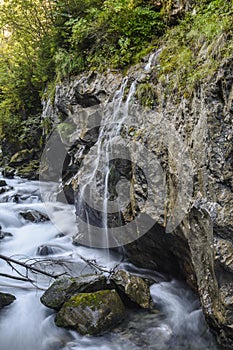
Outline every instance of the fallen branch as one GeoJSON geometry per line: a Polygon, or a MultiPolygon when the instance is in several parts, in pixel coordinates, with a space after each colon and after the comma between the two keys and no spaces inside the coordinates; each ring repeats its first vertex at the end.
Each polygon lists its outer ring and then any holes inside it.
{"type": "Polygon", "coordinates": [[[114,273],[115,273],[121,263],[123,259],[122,257],[122,259],[115,267],[111,269],[107,269],[107,268],[100,265],[99,265],[95,259],[87,259],[82,256],[78,254],[78,255],[82,261],[83,260],[88,266],[96,271],[98,271],[104,273],[108,273],[110,278],[114,273]]]}
{"type": "Polygon", "coordinates": [[[34,283],[35,281],[28,278],[20,277],[7,274],[1,273],[0,272],[0,276],[8,278],[22,281],[27,282],[34,283]]]}
{"type": "Polygon", "coordinates": [[[62,275],[54,275],[49,273],[45,271],[43,271],[37,268],[32,266],[19,261],[6,256],[0,254],[0,258],[8,263],[13,263],[23,267],[27,270],[41,274],[55,279],[61,276],[62,275]]]}

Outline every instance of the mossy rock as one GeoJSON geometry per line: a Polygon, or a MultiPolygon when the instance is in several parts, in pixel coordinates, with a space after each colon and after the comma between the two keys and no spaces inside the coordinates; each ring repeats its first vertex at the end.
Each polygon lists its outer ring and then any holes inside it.
{"type": "Polygon", "coordinates": [[[62,277],[55,281],[44,293],[41,298],[41,302],[46,306],[55,310],[59,310],[66,301],[73,295],[78,293],[89,292],[95,292],[102,289],[111,289],[104,275],[100,274],[99,275],[95,274],[96,275],[86,275],[78,277],[62,277]]]}
{"type": "Polygon", "coordinates": [[[0,292],[0,309],[4,307],[9,305],[14,302],[16,298],[14,297],[16,296],[6,293],[4,293],[0,292]]]}
{"type": "Polygon", "coordinates": [[[125,315],[125,308],[116,290],[103,290],[92,293],[83,293],[72,296],[63,306],[56,316],[55,322],[57,326],[62,327],[75,329],[79,333],[83,335],[100,335],[110,330],[124,319],[125,315]]]}
{"type": "MultiPolygon", "coordinates": [[[[132,302],[136,305],[140,306],[141,308],[150,309],[153,307],[153,302],[150,294],[150,290],[149,286],[141,277],[133,275],[128,272],[123,270],[120,270],[111,276],[112,283],[116,284],[116,288],[121,295],[124,301],[125,296],[132,302]]],[[[127,304],[127,299],[126,302],[127,304]]]]}
{"type": "Polygon", "coordinates": [[[26,161],[31,160],[33,155],[33,151],[32,150],[24,149],[14,154],[11,158],[9,165],[13,166],[22,164],[23,163],[26,161]]]}
{"type": "Polygon", "coordinates": [[[33,180],[35,180],[39,178],[39,167],[40,165],[38,160],[32,160],[16,168],[16,175],[17,175],[23,178],[27,178],[33,180]]]}

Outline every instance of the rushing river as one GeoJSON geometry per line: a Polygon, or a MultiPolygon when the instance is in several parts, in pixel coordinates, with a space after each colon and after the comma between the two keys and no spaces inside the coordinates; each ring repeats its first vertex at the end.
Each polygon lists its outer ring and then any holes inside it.
{"type": "MultiPolygon", "coordinates": [[[[140,270],[129,264],[122,263],[123,267],[128,269],[142,276],[149,277],[159,283],[154,283],[151,287],[151,294],[154,300],[155,308],[153,312],[137,311],[130,311],[125,321],[109,334],[98,337],[83,337],[73,331],[69,331],[56,327],[54,323],[54,312],[41,304],[40,296],[53,280],[39,275],[29,274],[35,280],[34,284],[17,280],[0,277],[0,291],[16,295],[16,301],[11,305],[0,310],[0,350],[55,350],[59,349],[68,350],[137,350],[141,349],[150,350],[215,350],[219,349],[214,338],[208,330],[198,301],[194,295],[187,286],[175,280],[169,280],[155,272],[144,270],[140,270]]],[[[86,248],[72,245],[72,232],[74,228],[73,215],[74,210],[72,206],[56,203],[51,203],[50,208],[59,219],[61,224],[58,229],[51,221],[33,223],[25,220],[19,213],[30,209],[46,213],[46,209],[40,198],[39,182],[16,179],[6,179],[7,185],[12,186],[11,190],[0,195],[0,222],[3,231],[11,233],[13,236],[6,237],[0,241],[0,254],[13,257],[14,259],[29,263],[34,261],[47,259],[47,263],[41,261],[35,265],[51,272],[55,269],[56,273],[69,272],[72,276],[91,272],[80,258],[80,255],[90,259],[95,259],[104,266],[113,267],[121,258],[105,251],[86,248]],[[46,247],[48,255],[40,256],[43,247],[46,247]],[[61,235],[60,226],[67,235],[61,235]],[[58,265],[58,260],[63,263],[58,265]]],[[[5,262],[0,259],[0,268],[2,273],[20,276],[5,262]]],[[[20,272],[26,272],[21,267],[20,272]]]]}

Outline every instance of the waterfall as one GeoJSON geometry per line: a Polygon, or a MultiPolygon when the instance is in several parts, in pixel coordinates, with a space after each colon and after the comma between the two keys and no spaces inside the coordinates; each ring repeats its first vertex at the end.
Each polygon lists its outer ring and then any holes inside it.
{"type": "Polygon", "coordinates": [[[84,166],[78,175],[80,182],[79,186],[78,199],[76,203],[76,211],[78,218],[78,223],[79,231],[87,231],[89,235],[88,240],[90,246],[104,247],[108,248],[110,246],[108,228],[113,220],[117,225],[121,220],[121,202],[118,198],[116,199],[111,196],[111,171],[114,171],[113,165],[117,152],[117,147],[119,143],[119,138],[125,121],[127,120],[132,100],[136,90],[136,83],[134,80],[130,85],[127,95],[126,92],[129,82],[127,77],[124,78],[120,87],[114,95],[112,101],[108,101],[103,111],[102,120],[98,139],[86,160],[84,166]],[[101,232],[100,237],[97,236],[97,226],[101,232]]]}

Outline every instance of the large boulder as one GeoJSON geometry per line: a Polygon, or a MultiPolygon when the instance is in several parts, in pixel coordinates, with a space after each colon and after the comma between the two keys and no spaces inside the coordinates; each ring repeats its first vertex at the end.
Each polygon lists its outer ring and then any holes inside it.
{"type": "Polygon", "coordinates": [[[6,293],[4,293],[0,292],[0,309],[4,307],[9,305],[15,301],[16,297],[13,295],[6,293]]]}
{"type": "Polygon", "coordinates": [[[68,299],[75,294],[87,292],[86,293],[99,291],[116,289],[123,301],[126,307],[133,306],[149,309],[152,308],[153,303],[151,298],[149,286],[141,277],[135,276],[124,270],[120,270],[113,274],[108,278],[102,274],[97,274],[93,275],[91,274],[78,277],[70,277],[64,276],[55,281],[44,293],[41,298],[41,302],[46,306],[55,310],[59,310],[68,299]]]}
{"type": "Polygon", "coordinates": [[[78,293],[89,292],[93,292],[104,289],[107,289],[107,283],[106,278],[103,274],[96,275],[86,275],[78,277],[62,277],[55,281],[44,293],[41,298],[41,302],[46,306],[55,310],[59,310],[66,301],[73,295],[78,293]]]}
{"type": "Polygon", "coordinates": [[[78,332],[83,335],[97,335],[105,333],[111,329],[124,319],[125,315],[125,308],[118,294],[115,290],[106,290],[102,291],[98,291],[94,293],[87,293],[77,294],[71,297],[63,306],[56,316],[55,322],[57,326],[62,327],[75,329],[78,332]]]}
{"type": "Polygon", "coordinates": [[[117,291],[122,295],[122,297],[124,301],[124,296],[127,296],[130,300],[131,301],[137,305],[138,305],[143,308],[149,309],[152,308],[153,302],[150,294],[150,290],[149,286],[141,277],[132,275],[128,272],[123,270],[119,270],[118,272],[113,275],[111,279],[116,286],[117,291]]]}

